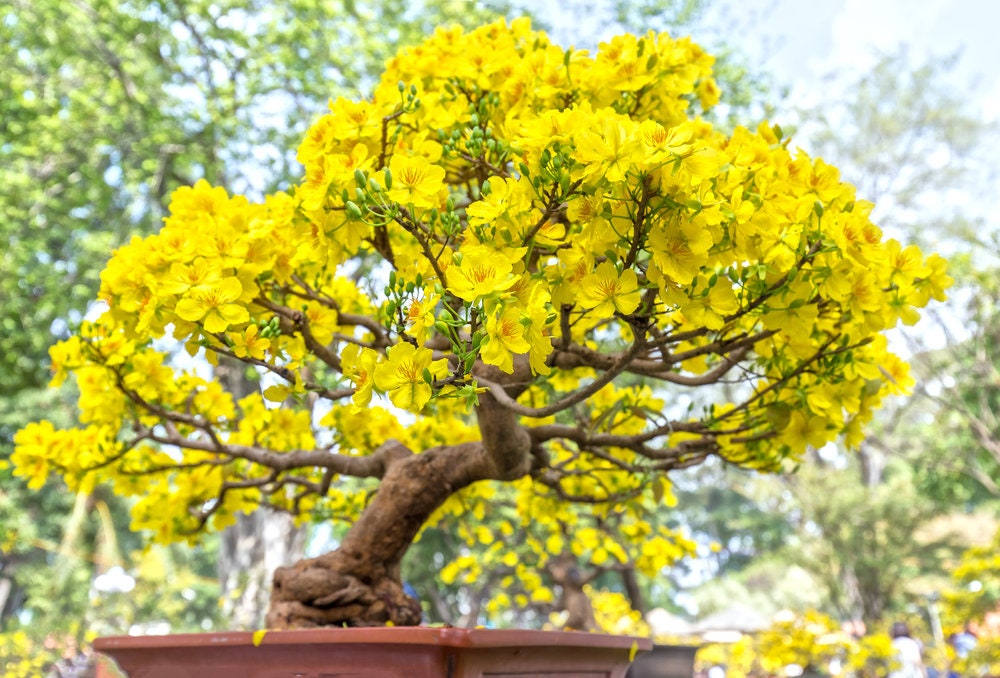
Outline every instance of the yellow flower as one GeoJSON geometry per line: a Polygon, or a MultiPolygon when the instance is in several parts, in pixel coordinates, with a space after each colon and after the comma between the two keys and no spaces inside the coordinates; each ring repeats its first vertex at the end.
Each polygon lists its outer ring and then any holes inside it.
{"type": "Polygon", "coordinates": [[[445,171],[442,167],[432,164],[428,159],[421,156],[409,157],[395,154],[390,162],[389,168],[392,176],[392,187],[388,192],[388,198],[405,206],[429,208],[437,206],[440,202],[440,195],[444,185],[445,171]]]}
{"type": "Polygon", "coordinates": [[[532,370],[537,374],[548,375],[552,369],[546,364],[546,360],[553,349],[552,343],[546,326],[549,321],[549,314],[548,309],[551,302],[550,295],[544,284],[539,282],[533,286],[527,296],[526,314],[522,322],[525,327],[525,338],[530,346],[529,358],[532,370]]]}
{"type": "Polygon", "coordinates": [[[181,294],[185,293],[192,288],[217,283],[222,279],[217,262],[210,261],[204,257],[197,257],[190,265],[176,262],[171,265],[169,272],[159,286],[159,292],[166,295],[181,294]]]}
{"type": "Polygon", "coordinates": [[[649,242],[653,257],[653,261],[664,275],[683,285],[689,284],[708,261],[708,253],[714,243],[711,232],[687,221],[679,225],[673,224],[665,228],[654,228],[650,231],[649,242]]]}
{"type": "MultiPolygon", "coordinates": [[[[737,311],[739,307],[739,302],[727,278],[721,276],[707,294],[700,295],[688,303],[681,306],[681,312],[690,322],[703,325],[709,329],[716,330],[723,328],[725,317],[737,311]]],[[[699,282],[707,283],[702,276],[699,282]]]]}
{"type": "Polygon", "coordinates": [[[83,355],[83,343],[79,336],[75,335],[54,345],[49,350],[49,354],[53,376],[49,386],[53,388],[60,386],[65,380],[69,372],[85,362],[83,355]]]}
{"type": "Polygon", "coordinates": [[[604,262],[598,266],[596,271],[582,279],[578,300],[584,308],[593,309],[600,315],[611,317],[615,311],[626,315],[632,313],[640,305],[641,297],[635,272],[628,268],[619,276],[614,265],[609,262],[604,262]]]}
{"type": "Polygon", "coordinates": [[[236,277],[227,277],[217,283],[195,287],[182,299],[177,304],[175,310],[178,316],[185,321],[192,322],[202,321],[205,330],[211,333],[224,332],[229,326],[249,321],[249,314],[246,308],[234,303],[242,294],[242,286],[236,277]]]}
{"type": "Polygon", "coordinates": [[[917,292],[915,303],[923,307],[932,298],[938,301],[944,301],[946,297],[944,291],[954,283],[954,279],[947,274],[948,263],[940,256],[932,253],[927,259],[925,263],[930,272],[927,277],[916,282],[915,286],[917,292]]]}
{"type": "Polygon", "coordinates": [[[470,226],[493,223],[505,215],[511,212],[517,213],[527,209],[530,205],[524,193],[519,189],[517,179],[505,179],[501,177],[491,177],[487,182],[489,189],[489,194],[468,206],[466,210],[470,226]]]}
{"type": "Polygon", "coordinates": [[[422,299],[413,299],[407,309],[406,322],[411,335],[416,339],[419,344],[427,340],[429,333],[435,322],[434,312],[437,304],[440,300],[440,296],[431,294],[422,299]]]}
{"type": "Polygon", "coordinates": [[[473,246],[464,251],[460,266],[449,268],[449,291],[456,296],[468,302],[473,302],[479,297],[505,290],[513,286],[517,279],[512,274],[512,264],[504,255],[491,248],[484,246],[473,246]]]}
{"type": "Polygon", "coordinates": [[[630,135],[630,128],[635,126],[631,122],[607,116],[594,128],[583,128],[577,135],[574,159],[587,166],[579,172],[579,176],[586,180],[592,178],[605,178],[613,183],[623,181],[632,164],[640,160],[643,154],[642,146],[630,135]]]}
{"type": "Polygon", "coordinates": [[[324,206],[332,188],[335,193],[341,188],[354,183],[354,172],[358,169],[367,169],[371,163],[367,155],[367,147],[362,143],[356,143],[349,154],[337,153],[326,155],[307,166],[305,180],[298,191],[302,199],[302,207],[306,210],[319,210],[324,206]]]}
{"type": "Polygon", "coordinates": [[[497,366],[503,371],[509,373],[513,373],[513,354],[525,354],[532,348],[525,338],[525,326],[521,324],[521,312],[516,308],[508,308],[498,315],[494,315],[488,318],[486,328],[488,340],[482,347],[481,356],[485,363],[497,366]]]}
{"type": "Polygon", "coordinates": [[[235,333],[230,336],[233,343],[233,351],[236,356],[240,358],[250,357],[259,360],[264,360],[264,351],[270,347],[270,340],[259,336],[259,326],[251,324],[241,333],[235,333]]]}
{"type": "Polygon", "coordinates": [[[379,390],[388,393],[392,403],[398,407],[412,411],[419,411],[427,404],[432,394],[431,386],[425,379],[423,371],[427,370],[433,378],[442,378],[448,373],[447,360],[432,360],[433,352],[429,349],[415,347],[407,343],[401,343],[387,349],[388,360],[377,365],[374,372],[374,383],[379,390]]]}
{"type": "Polygon", "coordinates": [[[369,348],[364,348],[355,344],[349,344],[343,351],[341,355],[342,368],[344,376],[352,381],[356,389],[352,399],[355,410],[369,405],[372,396],[373,376],[377,360],[377,353],[369,348]]]}

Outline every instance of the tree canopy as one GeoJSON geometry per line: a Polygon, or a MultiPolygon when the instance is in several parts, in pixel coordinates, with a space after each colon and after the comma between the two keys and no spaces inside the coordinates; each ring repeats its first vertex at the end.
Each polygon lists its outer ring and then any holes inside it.
{"type": "MultiPolygon", "coordinates": [[[[642,517],[665,497],[664,473],[714,457],[748,468],[775,471],[797,462],[805,448],[841,437],[853,446],[881,399],[910,385],[905,363],[888,351],[883,330],[919,319],[918,311],[950,284],[942,258],[889,239],[868,219],[871,208],[828,164],[793,150],[776,125],[722,134],[697,115],[717,101],[711,57],[689,39],[624,35],[602,44],[596,54],[558,48],[523,20],[490,24],[471,32],[448,28],[390,60],[370,100],[337,99],[307,133],[296,155],[306,172],[300,184],[256,203],[203,181],[175,190],[162,230],[119,248],[102,275],[101,297],[109,310],[51,351],[57,381],[73,373],[80,390],[80,428],[58,429],[44,420],[18,432],[13,462],[35,488],[57,470],[75,491],[105,479],[119,493],[136,497],[132,524],[168,542],[229,524],[235,514],[265,503],[303,515],[333,515],[354,523],[337,551],[277,572],[269,626],[419,621],[419,610],[398,585],[399,561],[422,526],[449,514],[487,512],[498,481],[512,484],[521,520],[557,524],[564,506],[579,502],[618,516],[632,549],[656,563],[656,528],[642,517]],[[211,363],[224,356],[242,361],[262,376],[262,390],[236,400],[198,363],[170,346],[211,363]],[[691,393],[712,389],[711,405],[693,408],[691,393]]],[[[570,528],[559,546],[574,553],[606,549],[610,558],[628,559],[627,548],[607,548],[601,533],[570,528]]]]}

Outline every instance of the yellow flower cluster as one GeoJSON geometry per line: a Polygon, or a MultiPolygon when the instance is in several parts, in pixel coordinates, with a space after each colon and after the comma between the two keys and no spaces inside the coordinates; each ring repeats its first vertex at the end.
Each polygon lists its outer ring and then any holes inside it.
{"type": "MultiPolygon", "coordinates": [[[[168,541],[198,527],[198,512],[211,505],[216,526],[263,500],[298,511],[357,511],[352,493],[314,467],[281,491],[251,456],[225,457],[227,444],[279,454],[322,448],[331,453],[363,457],[391,436],[419,449],[476,438],[467,413],[487,387],[485,374],[520,375],[525,426],[571,422],[586,436],[608,439],[598,460],[569,439],[547,441],[546,453],[565,476],[558,489],[566,496],[641,498],[646,507],[663,504],[670,491],[657,473],[657,450],[698,450],[699,439],[731,462],[767,470],[840,436],[853,445],[881,398],[910,386],[906,365],[888,351],[881,331],[908,322],[950,285],[943,260],[884,238],[869,218],[871,207],[827,164],[791,147],[778,128],[766,124],[725,135],[697,116],[718,99],[710,57],[689,40],[654,34],[616,37],[594,53],[561,48],[522,20],[494,23],[468,33],[448,28],[390,60],[370,101],[334,100],[297,149],[304,179],[291,190],[254,203],[202,181],[175,192],[161,232],[120,247],[102,275],[101,298],[109,308],[102,318],[52,349],[56,383],[73,372],[81,389],[81,429],[60,432],[43,422],[18,433],[13,463],[36,486],[57,469],[77,488],[99,475],[124,493],[140,496],[135,523],[168,541]],[[662,391],[614,383],[618,372],[682,388],[712,385],[737,362],[740,367],[732,403],[718,403],[679,427],[662,410],[674,402],[662,391]],[[168,338],[213,365],[239,360],[264,380],[261,392],[238,400],[180,353],[162,350],[168,338]],[[409,412],[405,419],[371,406],[375,400],[409,412]],[[294,489],[322,487],[322,499],[294,489]]],[[[629,543],[645,542],[644,569],[677,556],[674,537],[635,528],[630,538],[581,531],[572,552],[595,560],[623,560],[629,543]]],[[[557,526],[558,509],[535,514],[557,526]]],[[[561,538],[554,526],[538,546],[561,538]]]]}
{"type": "Polygon", "coordinates": [[[725,645],[710,644],[702,647],[697,654],[696,668],[704,670],[714,665],[727,666],[727,674],[739,677],[784,673],[786,666],[795,665],[833,676],[879,675],[892,668],[895,652],[889,635],[885,633],[873,633],[857,639],[843,631],[835,620],[817,611],[808,610],[801,614],[777,621],[769,628],[753,636],[746,635],[736,643],[725,645]]]}

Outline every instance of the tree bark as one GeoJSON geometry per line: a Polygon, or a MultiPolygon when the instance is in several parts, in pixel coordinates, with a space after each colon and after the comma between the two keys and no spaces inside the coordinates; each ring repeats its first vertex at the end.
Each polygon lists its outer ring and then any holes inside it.
{"type": "Polygon", "coordinates": [[[305,542],[305,530],[296,526],[291,515],[275,511],[264,507],[250,514],[238,514],[236,523],[222,532],[218,566],[221,591],[222,613],[227,622],[228,628],[250,630],[261,628],[264,624],[269,602],[270,589],[269,584],[277,567],[302,559],[305,542]]]}
{"type": "MultiPolygon", "coordinates": [[[[479,480],[513,480],[531,471],[531,439],[514,414],[499,404],[489,393],[483,393],[476,411],[482,441],[437,447],[415,455],[399,442],[391,441],[375,452],[382,456],[381,482],[372,500],[346,534],[338,550],[275,570],[267,627],[277,629],[338,625],[359,626],[420,624],[422,614],[421,605],[404,591],[400,573],[402,559],[423,524],[453,493],[479,480]]],[[[485,367],[490,377],[507,380],[509,396],[516,397],[530,380],[523,379],[527,364],[510,376],[485,367]]]]}
{"type": "MultiPolygon", "coordinates": [[[[269,591],[268,583],[272,580],[276,568],[301,559],[304,553],[306,532],[304,528],[297,527],[291,515],[263,508],[249,514],[240,513],[236,517],[236,523],[222,531],[218,567],[223,615],[231,629],[258,629],[263,625],[268,607],[269,591]]],[[[237,400],[256,391],[259,386],[246,378],[246,365],[234,359],[222,356],[214,370],[215,376],[237,400]]]]}
{"type": "Polygon", "coordinates": [[[583,574],[578,566],[576,559],[571,553],[566,552],[548,562],[547,570],[552,579],[561,588],[561,595],[558,603],[559,609],[565,611],[566,617],[562,625],[564,629],[569,630],[598,631],[598,627],[591,602],[583,587],[590,581],[590,577],[583,574]]]}

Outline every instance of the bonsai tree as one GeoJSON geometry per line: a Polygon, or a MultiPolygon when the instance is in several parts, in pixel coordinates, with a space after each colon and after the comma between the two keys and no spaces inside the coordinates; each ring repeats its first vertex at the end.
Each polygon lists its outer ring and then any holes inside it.
{"type": "Polygon", "coordinates": [[[729,137],[696,116],[718,99],[709,56],[686,38],[621,36],[601,45],[597,54],[559,48],[521,19],[474,30],[440,29],[425,43],[392,59],[369,101],[334,100],[297,149],[305,178],[291,190],[254,202],[203,182],[176,190],[161,232],[116,250],[101,278],[104,313],[51,351],[56,384],[72,372],[80,390],[80,427],[61,431],[43,420],[18,432],[13,463],[37,487],[55,470],[77,491],[102,481],[135,498],[133,526],[161,541],[189,539],[263,503],[307,517],[351,523],[337,550],[277,571],[267,626],[417,624],[422,611],[400,582],[400,561],[423,526],[463,513],[485,521],[498,483],[510,484],[523,522],[554,525],[539,548],[623,560],[623,541],[654,571],[670,543],[646,517],[669,493],[663,474],[715,457],[740,466],[773,471],[795,464],[804,450],[840,438],[853,445],[882,397],[908,387],[907,366],[888,351],[883,330],[918,320],[917,310],[949,285],[942,259],[886,239],[868,217],[871,208],[826,163],[790,149],[779,127],[738,128],[729,137]],[[240,361],[261,380],[259,392],[237,399],[213,379],[210,365],[240,361]],[[598,529],[572,530],[570,503],[622,518],[612,547],[598,529]]]}

